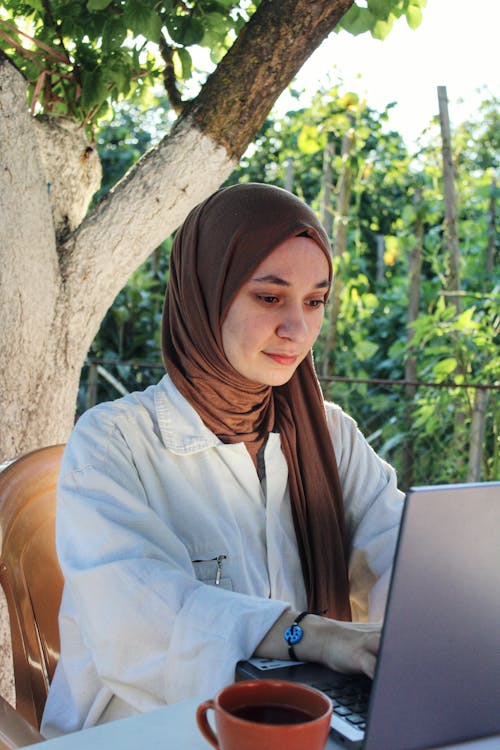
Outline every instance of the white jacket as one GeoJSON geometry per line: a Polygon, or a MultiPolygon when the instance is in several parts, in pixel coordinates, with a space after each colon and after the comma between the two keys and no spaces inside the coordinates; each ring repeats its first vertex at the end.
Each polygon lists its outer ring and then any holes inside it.
{"type": "MultiPolygon", "coordinates": [[[[271,434],[265,449],[266,480],[261,484],[244,444],[224,444],[207,428],[167,375],[156,386],[89,410],[80,418],[65,450],[58,489],[57,546],[65,583],[60,613],[61,655],[45,709],[42,733],[52,736],[190,697],[206,698],[233,680],[236,661],[250,657],[260,641],[286,608],[307,609],[287,486],[287,469],[278,434],[271,434]]],[[[374,453],[351,420],[337,405],[325,404],[343,488],[350,559],[349,572],[353,618],[374,620],[382,617],[402,505],[402,494],[397,490],[394,471],[374,453]]]]}

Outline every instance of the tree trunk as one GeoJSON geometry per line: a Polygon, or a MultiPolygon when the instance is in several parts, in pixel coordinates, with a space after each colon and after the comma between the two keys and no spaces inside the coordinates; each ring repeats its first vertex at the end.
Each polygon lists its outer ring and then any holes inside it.
{"type": "Polygon", "coordinates": [[[264,0],[198,96],[187,107],[169,135],[139,161],[73,232],[71,225],[57,232],[66,239],[57,243],[55,217],[51,208],[47,175],[33,120],[26,110],[26,84],[14,66],[0,58],[0,212],[2,244],[0,248],[0,394],[0,461],[43,445],[66,441],[73,424],[78,383],[83,361],[105,313],[133,271],[179,225],[189,210],[216,189],[229,175],[281,92],[350,6],[354,0],[264,0]]]}

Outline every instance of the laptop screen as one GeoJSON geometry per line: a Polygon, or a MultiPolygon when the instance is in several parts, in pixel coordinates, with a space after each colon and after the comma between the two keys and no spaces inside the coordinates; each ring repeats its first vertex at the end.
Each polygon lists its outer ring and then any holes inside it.
{"type": "Polygon", "coordinates": [[[364,748],[368,750],[410,750],[485,736],[500,732],[500,482],[418,488],[409,491],[402,523],[380,651],[370,704],[364,748]]]}

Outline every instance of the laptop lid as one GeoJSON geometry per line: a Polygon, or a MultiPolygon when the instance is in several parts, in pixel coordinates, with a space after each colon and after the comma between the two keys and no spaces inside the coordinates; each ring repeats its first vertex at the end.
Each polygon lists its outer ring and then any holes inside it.
{"type": "Polygon", "coordinates": [[[371,698],[364,746],[366,750],[413,750],[500,733],[500,482],[415,488],[408,492],[400,533],[381,645],[371,698]]]}

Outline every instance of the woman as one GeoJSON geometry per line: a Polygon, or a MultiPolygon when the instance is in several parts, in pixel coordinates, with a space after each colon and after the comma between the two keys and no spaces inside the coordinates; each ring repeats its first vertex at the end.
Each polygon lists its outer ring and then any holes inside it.
{"type": "Polygon", "coordinates": [[[311,349],[321,327],[332,271],[327,236],[311,210],[294,195],[273,186],[249,184],[222,189],[191,211],[175,238],[163,322],[163,350],[167,373],[157,386],[90,410],[80,418],[65,451],[58,493],[57,544],[65,585],[60,615],[61,655],[47,703],[42,730],[48,737],[190,697],[206,697],[233,680],[236,661],[256,655],[319,661],[339,670],[373,672],[401,506],[393,470],[372,452],[351,419],[333,404],[324,404],[312,364],[311,349]]]}

